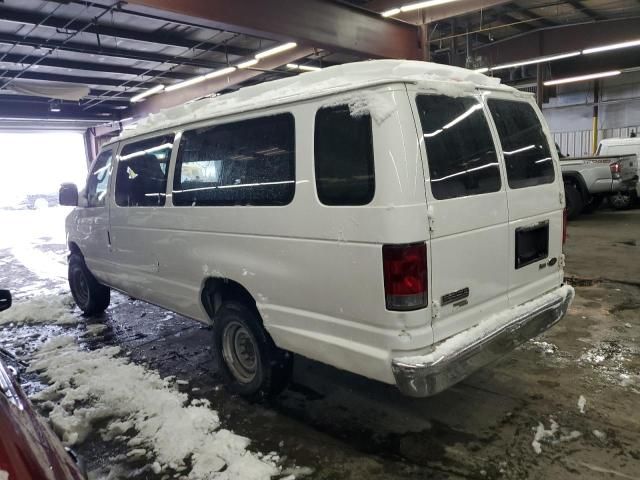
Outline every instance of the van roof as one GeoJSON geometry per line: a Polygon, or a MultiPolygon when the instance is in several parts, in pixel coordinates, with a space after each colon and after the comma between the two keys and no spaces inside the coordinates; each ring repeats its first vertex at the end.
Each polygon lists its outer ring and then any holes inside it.
{"type": "MultiPolygon", "coordinates": [[[[500,80],[464,68],[419,61],[393,60],[372,60],[334,66],[288,78],[263,83],[243,88],[235,92],[217,97],[207,97],[152,114],[140,120],[136,128],[124,131],[110,143],[132,137],[201,120],[272,106],[285,104],[316,97],[362,89],[390,83],[407,82],[435,82],[448,93],[455,94],[465,90],[480,88],[487,88],[513,92],[518,92],[514,88],[500,84],[500,80]]],[[[369,104],[370,109],[377,107],[371,91],[368,96],[359,91],[359,100],[369,104]]]]}

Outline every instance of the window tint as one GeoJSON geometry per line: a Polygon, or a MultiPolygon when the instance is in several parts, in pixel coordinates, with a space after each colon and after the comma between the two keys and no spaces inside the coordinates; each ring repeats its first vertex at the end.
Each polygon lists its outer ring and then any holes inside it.
{"type": "Polygon", "coordinates": [[[498,191],[501,187],[499,165],[490,130],[482,109],[482,105],[477,99],[470,97],[453,98],[442,95],[419,95],[416,100],[427,153],[432,193],[436,199],[447,199],[498,191]]]}
{"type": "Polygon", "coordinates": [[[166,135],[128,144],[123,147],[119,157],[116,180],[115,195],[116,204],[123,207],[144,206],[161,206],[165,204],[168,165],[171,155],[174,135],[166,135]]]}
{"type": "Polygon", "coordinates": [[[372,136],[372,125],[370,115],[352,116],[347,105],[323,108],[317,112],[315,122],[315,164],[316,186],[320,201],[327,205],[366,205],[373,199],[375,189],[374,164],[372,136]]]}
{"type": "Polygon", "coordinates": [[[108,184],[111,173],[112,153],[111,149],[101,153],[97,158],[88,177],[86,189],[87,203],[87,207],[100,207],[105,205],[105,201],[108,189],[108,184]]]}
{"type": "Polygon", "coordinates": [[[173,204],[179,206],[238,205],[286,205],[292,201],[295,190],[295,133],[294,118],[290,113],[247,120],[183,132],[177,159],[173,190],[173,204]]]}
{"type": "Polygon", "coordinates": [[[552,158],[548,142],[538,118],[532,106],[524,102],[491,99],[488,104],[498,131],[504,156],[509,186],[515,189],[554,182],[554,170],[552,158]]]}

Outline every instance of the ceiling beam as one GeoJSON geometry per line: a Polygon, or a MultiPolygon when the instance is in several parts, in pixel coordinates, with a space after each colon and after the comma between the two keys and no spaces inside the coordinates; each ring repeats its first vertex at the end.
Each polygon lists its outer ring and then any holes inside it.
{"type": "Polygon", "coordinates": [[[14,96],[4,95],[0,97],[0,118],[4,119],[9,118],[31,118],[64,119],[76,120],[87,119],[93,119],[101,121],[105,121],[115,116],[119,116],[119,112],[110,108],[106,105],[101,108],[94,111],[86,112],[76,103],[70,102],[61,102],[61,112],[50,112],[49,108],[50,102],[41,98],[35,97],[33,99],[25,98],[9,98],[14,96]],[[105,115],[109,112],[109,116],[105,115]]]}
{"type": "Polygon", "coordinates": [[[508,9],[518,13],[523,16],[527,19],[538,23],[544,27],[550,27],[558,25],[557,23],[551,20],[536,14],[526,8],[521,7],[513,3],[512,3],[507,6],[508,9]]]}
{"type": "Polygon", "coordinates": [[[499,40],[489,45],[481,45],[473,48],[485,59],[485,65],[496,65],[550,55],[555,55],[580,50],[591,47],[626,41],[637,37],[637,33],[640,29],[640,18],[632,19],[610,20],[583,24],[564,26],[535,31],[505,40],[499,40]]]}
{"type": "Polygon", "coordinates": [[[272,70],[288,63],[293,63],[314,53],[313,49],[302,47],[297,47],[293,49],[265,59],[260,62],[260,70],[254,69],[248,69],[238,70],[226,76],[212,79],[181,89],[150,96],[142,102],[133,104],[131,109],[124,115],[138,118],[152,113],[156,113],[163,109],[185,104],[186,102],[221,91],[233,85],[238,84],[260,75],[266,70],[272,70]]]}
{"type": "MultiPolygon", "coordinates": [[[[50,81],[88,85],[98,85],[116,87],[121,85],[125,80],[119,79],[112,77],[92,77],[38,72],[30,70],[20,74],[19,79],[37,80],[50,81]]],[[[4,82],[17,76],[23,70],[4,70],[0,72],[0,89],[4,82]]],[[[146,81],[139,88],[145,88],[146,81]]],[[[153,86],[153,83],[146,86],[153,86]]]]}
{"type": "Polygon", "coordinates": [[[525,22],[506,13],[498,13],[496,19],[499,24],[504,24],[505,28],[507,27],[515,29],[521,32],[529,32],[535,29],[535,27],[525,22]]]}
{"type": "Polygon", "coordinates": [[[419,32],[417,27],[396,20],[383,18],[379,15],[346,4],[321,0],[244,0],[240,2],[230,2],[226,0],[182,0],[178,2],[171,0],[129,0],[127,6],[128,10],[157,13],[160,9],[169,21],[173,18],[177,20],[197,18],[199,23],[217,29],[236,32],[279,41],[296,41],[302,45],[349,53],[372,58],[397,58],[420,59],[419,32]]]}
{"type": "MultiPolygon", "coordinates": [[[[106,93],[111,91],[96,88],[92,88],[87,96],[82,100],[93,99],[99,100],[102,99],[106,99],[110,102],[104,105],[109,107],[124,106],[130,106],[129,98],[134,94],[126,93],[117,98],[112,99],[104,95],[106,93]]],[[[10,90],[0,90],[0,104],[7,99],[18,99],[22,101],[27,101],[27,99],[41,100],[45,99],[50,102],[51,98],[34,95],[24,95],[15,93],[10,90]]]]}
{"type": "MultiPolygon", "coordinates": [[[[452,3],[441,5],[402,14],[395,17],[403,20],[417,24],[424,22],[430,23],[449,18],[482,11],[493,7],[511,2],[513,0],[460,0],[452,3]]],[[[369,10],[376,12],[382,12],[403,4],[414,3],[412,0],[372,0],[364,6],[369,10]]]]}
{"type": "Polygon", "coordinates": [[[192,74],[158,70],[151,70],[140,68],[111,64],[81,61],[61,59],[58,57],[47,57],[41,60],[41,56],[28,56],[16,54],[4,54],[0,51],[0,63],[10,63],[25,66],[39,60],[38,65],[43,66],[68,69],[129,75],[137,77],[154,77],[160,75],[165,78],[183,80],[192,77],[192,74]]]}
{"type": "Polygon", "coordinates": [[[12,9],[0,6],[0,20],[24,24],[37,25],[70,31],[76,31],[82,29],[84,33],[157,44],[182,47],[191,49],[208,50],[217,48],[220,52],[239,57],[249,56],[253,54],[253,50],[222,44],[198,41],[184,38],[171,32],[158,30],[153,32],[148,32],[110,26],[98,23],[85,28],[87,23],[91,23],[92,19],[74,20],[67,18],[51,16],[36,12],[12,9]]]}
{"type": "Polygon", "coordinates": [[[593,20],[603,20],[607,17],[605,17],[592,9],[585,6],[581,1],[577,0],[567,0],[566,4],[567,3],[573,7],[576,10],[593,20]]]}
{"type": "Polygon", "coordinates": [[[185,65],[202,68],[210,68],[218,66],[227,66],[226,62],[220,62],[198,59],[192,59],[180,56],[176,57],[149,52],[100,46],[82,42],[66,41],[66,42],[39,37],[30,36],[27,38],[12,34],[0,33],[0,43],[12,45],[20,45],[32,47],[36,49],[56,49],[62,51],[66,51],[91,55],[128,59],[143,61],[181,65],[185,65]]]}

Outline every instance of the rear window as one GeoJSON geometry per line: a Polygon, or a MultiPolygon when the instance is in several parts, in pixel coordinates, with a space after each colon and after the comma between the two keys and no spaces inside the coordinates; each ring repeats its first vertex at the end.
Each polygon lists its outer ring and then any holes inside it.
{"type": "Polygon", "coordinates": [[[543,131],[538,117],[530,104],[523,102],[491,99],[488,103],[490,111],[497,128],[504,156],[509,186],[514,189],[552,183],[555,178],[552,157],[548,141],[543,131]]]}
{"type": "Polygon", "coordinates": [[[447,199],[500,191],[501,183],[499,165],[491,133],[480,102],[472,97],[462,97],[454,98],[442,95],[419,95],[416,100],[424,138],[430,174],[431,189],[435,199],[447,199]]]}
{"type": "Polygon", "coordinates": [[[202,128],[184,132],[181,139],[173,181],[173,203],[177,206],[286,205],[292,201],[295,190],[295,129],[293,115],[287,113],[202,128]]]}
{"type": "Polygon", "coordinates": [[[325,107],[317,111],[315,122],[315,165],[316,185],[319,201],[326,205],[364,205],[370,203],[375,193],[375,183],[371,117],[367,114],[353,116],[348,106],[325,107]]]}

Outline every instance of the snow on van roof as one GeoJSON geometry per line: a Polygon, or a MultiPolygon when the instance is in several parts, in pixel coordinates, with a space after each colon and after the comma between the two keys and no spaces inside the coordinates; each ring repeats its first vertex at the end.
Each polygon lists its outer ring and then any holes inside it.
{"type": "MultiPolygon", "coordinates": [[[[500,80],[464,68],[419,61],[393,60],[372,60],[333,66],[317,71],[304,73],[293,77],[277,80],[243,88],[233,93],[217,97],[208,97],[182,105],[162,110],[156,114],[151,114],[139,121],[136,128],[124,131],[116,140],[120,140],[183,124],[225,115],[332,94],[351,91],[388,83],[401,82],[437,82],[450,93],[482,87],[515,91],[512,87],[500,85],[500,80]]],[[[390,114],[387,107],[373,100],[370,95],[363,102],[369,104],[373,118],[380,121],[390,114]]],[[[358,101],[362,105],[362,97],[358,101]]]]}

